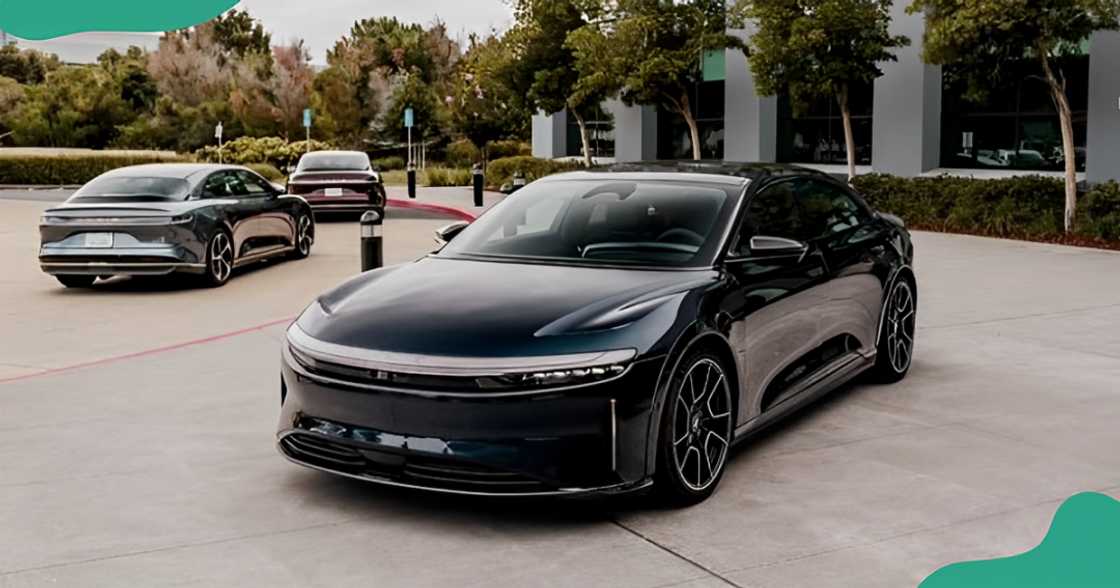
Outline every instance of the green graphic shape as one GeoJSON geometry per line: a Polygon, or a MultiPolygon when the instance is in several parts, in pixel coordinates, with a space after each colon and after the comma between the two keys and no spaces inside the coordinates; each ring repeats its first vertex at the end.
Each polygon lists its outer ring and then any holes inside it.
{"type": "Polygon", "coordinates": [[[213,18],[233,7],[238,0],[0,0],[0,28],[17,37],[32,40],[45,40],[72,33],[96,31],[131,32],[161,32],[192,26],[213,18]]]}
{"type": "Polygon", "coordinates": [[[1103,494],[1085,493],[1070,498],[1058,510],[1049,532],[1040,546],[1025,554],[1004,559],[961,563],[942,568],[921,584],[920,588],[1098,588],[1120,586],[1120,502],[1103,494]]]}

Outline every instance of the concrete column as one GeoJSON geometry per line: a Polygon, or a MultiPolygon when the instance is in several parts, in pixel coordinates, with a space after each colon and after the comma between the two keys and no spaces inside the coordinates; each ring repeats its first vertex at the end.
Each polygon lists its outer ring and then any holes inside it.
{"type": "Polygon", "coordinates": [[[1120,71],[1113,60],[1120,52],[1120,32],[1106,31],[1092,34],[1090,47],[1087,144],[1086,180],[1093,183],[1120,179],[1120,71]]]}
{"type": "Polygon", "coordinates": [[[627,106],[617,99],[612,99],[603,104],[603,108],[613,116],[615,144],[615,160],[619,162],[648,161],[657,159],[657,114],[655,106],[627,106]]]}
{"type": "MultiPolygon", "coordinates": [[[[728,50],[726,60],[724,142],[724,159],[728,161],[757,162],[776,162],[777,144],[777,97],[760,97],[756,95],[755,85],[744,53],[739,50],[728,50]]],[[[741,30],[730,30],[731,34],[745,37],[748,32],[741,30]]]]}
{"type": "Polygon", "coordinates": [[[940,166],[941,116],[941,67],[924,64],[921,58],[922,40],[925,26],[923,14],[906,14],[907,2],[897,2],[892,7],[890,33],[905,35],[911,39],[911,45],[894,51],[899,61],[880,64],[885,74],[876,80],[874,87],[872,165],[876,172],[905,176],[915,176],[940,166]]]}
{"type": "Polygon", "coordinates": [[[564,157],[567,153],[567,112],[561,112],[547,115],[542,112],[532,116],[532,153],[534,157],[549,159],[564,157]]]}

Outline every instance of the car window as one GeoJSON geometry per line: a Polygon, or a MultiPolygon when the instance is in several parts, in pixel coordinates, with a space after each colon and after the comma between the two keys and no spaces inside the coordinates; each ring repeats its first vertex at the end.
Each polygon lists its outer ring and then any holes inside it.
{"type": "Polygon", "coordinates": [[[208,198],[229,198],[235,195],[232,191],[229,179],[229,174],[226,172],[217,172],[208,177],[204,185],[204,196],[208,198]]]}
{"type": "Polygon", "coordinates": [[[863,224],[869,219],[869,213],[844,189],[828,182],[817,180],[806,180],[798,182],[797,197],[803,211],[805,223],[805,239],[810,240],[826,237],[847,231],[863,224]]]}
{"type": "Polygon", "coordinates": [[[750,199],[740,232],[738,243],[738,253],[745,253],[752,237],[762,235],[797,240],[805,239],[804,224],[801,211],[797,203],[794,182],[786,181],[765,188],[750,199]]]}
{"type": "Polygon", "coordinates": [[[235,172],[238,177],[248,196],[257,196],[266,195],[272,192],[271,187],[267,185],[259,177],[252,173],[247,171],[240,170],[235,172]]]}

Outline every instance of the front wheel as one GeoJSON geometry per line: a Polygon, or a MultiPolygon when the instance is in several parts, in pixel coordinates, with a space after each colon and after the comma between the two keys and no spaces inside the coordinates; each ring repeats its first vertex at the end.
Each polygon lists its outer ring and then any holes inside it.
{"type": "Polygon", "coordinates": [[[88,288],[92,286],[96,280],[96,276],[82,275],[57,275],[56,278],[65,288],[88,288]]]}
{"type": "Polygon", "coordinates": [[[872,373],[874,379],[882,383],[895,383],[905,378],[912,364],[915,340],[917,303],[913,285],[909,280],[902,278],[893,286],[887,299],[883,325],[877,346],[877,358],[872,373]]]}
{"type": "Polygon", "coordinates": [[[206,271],[204,277],[205,284],[211,287],[219,287],[225,285],[231,277],[234,260],[233,247],[229,234],[222,230],[218,230],[211,238],[207,245],[206,264],[206,271]]]}
{"type": "Polygon", "coordinates": [[[730,448],[734,425],[734,405],[728,368],[720,358],[710,352],[698,351],[689,354],[681,364],[670,385],[661,423],[658,452],[658,465],[654,487],[671,503],[680,506],[689,506],[704,501],[713,494],[723,475],[730,448]]]}

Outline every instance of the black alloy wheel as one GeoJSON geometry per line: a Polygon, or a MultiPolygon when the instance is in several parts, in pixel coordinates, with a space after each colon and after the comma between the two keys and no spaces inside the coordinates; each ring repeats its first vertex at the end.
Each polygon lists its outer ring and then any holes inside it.
{"type": "Polygon", "coordinates": [[[663,414],[659,444],[659,462],[655,486],[672,504],[687,506],[701,502],[713,494],[723,474],[728,456],[734,428],[734,406],[728,369],[720,358],[708,352],[702,351],[689,354],[681,364],[669,390],[663,414]]]}
{"type": "Polygon", "coordinates": [[[303,259],[309,257],[314,241],[314,226],[310,214],[301,214],[296,221],[296,229],[295,248],[292,254],[292,258],[297,259],[303,259]]]}
{"type": "Polygon", "coordinates": [[[228,233],[220,229],[210,240],[207,246],[206,269],[205,278],[206,284],[212,287],[219,287],[227,283],[232,274],[234,259],[233,245],[228,233]]]}
{"type": "Polygon", "coordinates": [[[912,364],[915,342],[917,304],[912,283],[905,279],[900,279],[893,287],[887,300],[883,325],[877,348],[877,357],[874,373],[876,380],[885,383],[895,383],[905,378],[912,364]]]}

